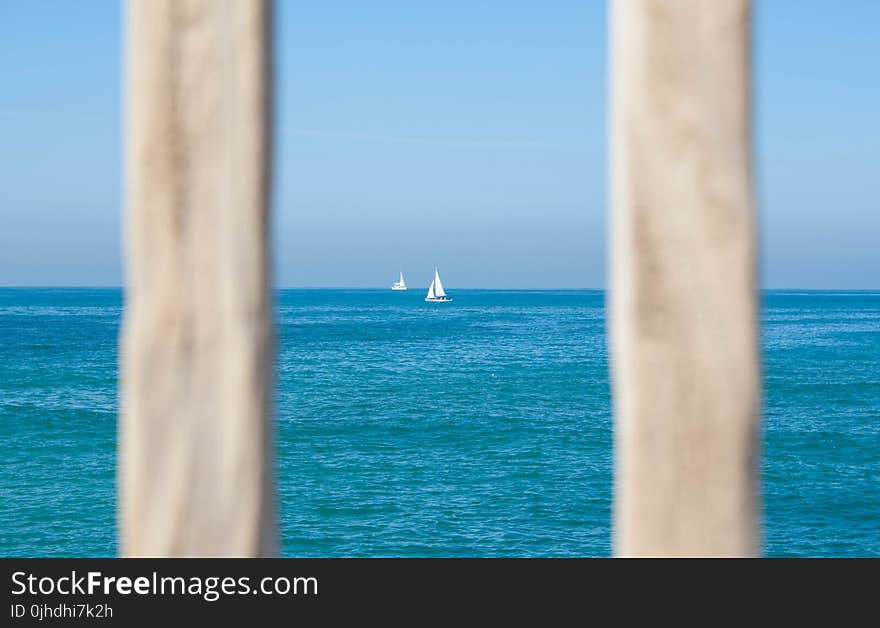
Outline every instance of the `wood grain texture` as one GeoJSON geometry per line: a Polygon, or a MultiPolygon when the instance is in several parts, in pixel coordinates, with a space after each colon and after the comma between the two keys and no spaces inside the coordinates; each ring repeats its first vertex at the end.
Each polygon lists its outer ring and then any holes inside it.
{"type": "Polygon", "coordinates": [[[270,413],[272,343],[268,267],[268,202],[270,145],[271,5],[260,0],[129,0],[127,13],[126,230],[127,283],[121,353],[120,488],[120,550],[125,556],[253,556],[274,554],[276,545],[270,413]]]}
{"type": "Polygon", "coordinates": [[[615,473],[614,550],[620,556],[752,556],[758,551],[756,431],[759,396],[756,320],[755,250],[750,117],[750,9],[748,0],[615,0],[612,15],[612,181],[610,322],[615,416],[615,473]]]}

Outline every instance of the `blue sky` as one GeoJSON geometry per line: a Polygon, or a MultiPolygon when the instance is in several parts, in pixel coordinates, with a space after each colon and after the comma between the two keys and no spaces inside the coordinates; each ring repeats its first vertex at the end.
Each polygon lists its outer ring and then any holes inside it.
{"type": "MultiPolygon", "coordinates": [[[[275,283],[285,286],[384,286],[402,265],[412,284],[427,284],[433,264],[439,264],[447,287],[603,287],[605,276],[607,70],[605,2],[578,1],[322,2],[278,2],[276,161],[274,197],[275,283]]],[[[876,81],[880,2],[790,2],[755,2],[756,151],[761,212],[762,280],[766,288],[880,288],[880,81],[876,81]]],[[[120,248],[122,16],[118,2],[35,2],[3,0],[0,11],[0,285],[120,285],[122,276],[120,248]]]]}

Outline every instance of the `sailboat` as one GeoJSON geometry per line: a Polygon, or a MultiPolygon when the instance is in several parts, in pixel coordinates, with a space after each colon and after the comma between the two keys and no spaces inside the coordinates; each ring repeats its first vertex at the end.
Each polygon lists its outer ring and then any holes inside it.
{"type": "Polygon", "coordinates": [[[399,281],[392,284],[391,289],[397,291],[406,291],[407,289],[402,271],[401,269],[399,281]]]}
{"type": "Polygon", "coordinates": [[[435,272],[426,297],[425,302],[450,302],[453,300],[447,296],[445,292],[436,267],[435,268],[435,272]]]}

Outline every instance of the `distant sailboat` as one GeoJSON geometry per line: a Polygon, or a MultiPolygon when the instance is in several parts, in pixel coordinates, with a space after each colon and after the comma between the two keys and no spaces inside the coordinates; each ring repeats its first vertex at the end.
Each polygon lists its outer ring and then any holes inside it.
{"type": "Polygon", "coordinates": [[[392,284],[391,289],[398,291],[406,291],[407,289],[402,271],[401,269],[399,281],[392,284]]]}
{"type": "Polygon", "coordinates": [[[445,292],[436,267],[434,277],[430,285],[425,301],[428,302],[450,302],[453,300],[447,296],[445,292]]]}

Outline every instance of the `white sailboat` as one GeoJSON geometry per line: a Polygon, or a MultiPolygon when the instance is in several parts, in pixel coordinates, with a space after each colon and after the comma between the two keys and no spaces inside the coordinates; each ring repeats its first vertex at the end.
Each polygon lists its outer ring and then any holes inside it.
{"type": "Polygon", "coordinates": [[[429,288],[428,293],[425,299],[426,302],[450,302],[453,300],[446,295],[436,267],[435,268],[435,273],[429,288]]]}
{"type": "Polygon", "coordinates": [[[407,289],[402,271],[401,269],[399,281],[392,284],[391,289],[397,291],[406,291],[407,289]]]}

